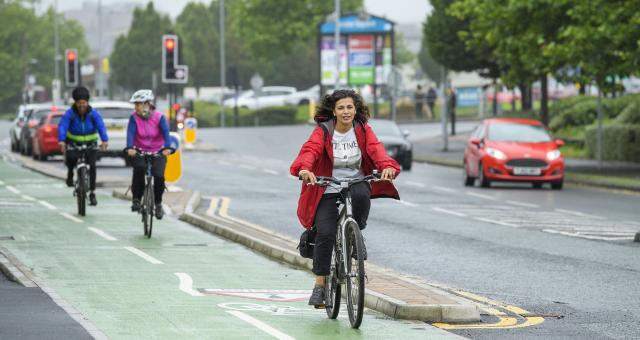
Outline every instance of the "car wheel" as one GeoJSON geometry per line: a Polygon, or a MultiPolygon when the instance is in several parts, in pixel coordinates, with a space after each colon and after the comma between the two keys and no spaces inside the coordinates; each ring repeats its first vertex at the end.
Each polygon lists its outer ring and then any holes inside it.
{"type": "Polygon", "coordinates": [[[562,179],[558,181],[555,181],[551,182],[551,188],[555,190],[561,190],[563,187],[563,181],[562,179]]]}
{"type": "Polygon", "coordinates": [[[534,189],[541,189],[543,185],[543,183],[541,182],[532,182],[532,185],[534,189]]]}
{"type": "Polygon", "coordinates": [[[471,176],[469,176],[468,171],[468,167],[466,162],[465,160],[463,167],[463,181],[465,186],[473,186],[475,182],[475,178],[471,176]]]}
{"type": "Polygon", "coordinates": [[[411,170],[412,166],[412,153],[408,153],[404,158],[405,158],[403,163],[402,165],[402,169],[405,170],[411,170]]]}
{"type": "Polygon", "coordinates": [[[478,172],[480,186],[485,188],[490,187],[491,183],[491,181],[485,177],[484,169],[482,163],[479,163],[478,172]]]}

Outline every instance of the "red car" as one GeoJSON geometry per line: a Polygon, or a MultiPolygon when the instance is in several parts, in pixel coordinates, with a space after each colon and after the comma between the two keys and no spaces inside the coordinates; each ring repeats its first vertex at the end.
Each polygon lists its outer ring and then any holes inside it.
{"type": "Polygon", "coordinates": [[[34,133],[32,138],[33,154],[32,153],[34,159],[42,160],[46,160],[49,156],[54,155],[61,154],[60,148],[58,142],[58,124],[64,113],[53,107],[50,112],[41,118],[34,133]]]}
{"type": "Polygon", "coordinates": [[[564,159],[558,147],[565,144],[561,139],[553,140],[542,123],[537,120],[509,118],[491,118],[483,121],[473,132],[467,144],[464,154],[464,184],[471,187],[478,178],[481,187],[489,187],[492,181],[532,182],[534,188],[541,188],[544,183],[550,183],[553,189],[562,189],[564,173],[564,159]]]}

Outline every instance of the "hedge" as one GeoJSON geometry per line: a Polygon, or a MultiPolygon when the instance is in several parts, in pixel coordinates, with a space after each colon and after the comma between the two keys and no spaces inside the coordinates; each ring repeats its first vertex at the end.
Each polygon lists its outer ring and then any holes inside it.
{"type": "MultiPolygon", "coordinates": [[[[635,162],[640,162],[640,124],[634,125],[624,125],[616,124],[603,127],[603,150],[602,154],[603,160],[611,160],[635,162]]],[[[585,136],[585,142],[588,158],[595,158],[597,155],[597,126],[589,126],[586,131],[585,136]]]]}
{"type": "MultiPolygon", "coordinates": [[[[554,103],[550,109],[550,120],[549,127],[554,131],[569,127],[593,124],[597,117],[597,98],[586,96],[578,96],[560,100],[554,103]]],[[[630,106],[640,104],[640,95],[636,94],[632,95],[627,95],[611,99],[609,98],[603,98],[602,102],[603,108],[603,113],[605,118],[615,118],[622,114],[630,106]]]]}

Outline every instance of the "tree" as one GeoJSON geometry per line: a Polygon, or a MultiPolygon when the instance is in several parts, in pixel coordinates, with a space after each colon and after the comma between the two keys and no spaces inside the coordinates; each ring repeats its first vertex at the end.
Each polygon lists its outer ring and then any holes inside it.
{"type": "MultiPolygon", "coordinates": [[[[152,88],[152,77],[155,72],[159,84],[161,75],[162,35],[171,33],[172,24],[168,16],[161,16],[154,8],[153,3],[149,2],[145,8],[135,8],[132,24],[128,33],[117,38],[110,60],[113,68],[113,79],[115,83],[130,91],[142,88],[152,88]]],[[[158,92],[166,92],[166,86],[159,86],[158,92]]]]}
{"type": "Polygon", "coordinates": [[[429,46],[426,42],[426,37],[427,36],[423,35],[421,48],[418,57],[419,62],[422,69],[431,80],[435,82],[440,86],[442,79],[441,65],[435,61],[431,55],[429,50],[429,46]]]}

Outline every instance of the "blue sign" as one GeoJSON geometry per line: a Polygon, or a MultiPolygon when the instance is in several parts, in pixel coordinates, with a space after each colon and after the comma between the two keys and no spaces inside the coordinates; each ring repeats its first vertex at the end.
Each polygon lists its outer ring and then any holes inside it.
{"type": "Polygon", "coordinates": [[[180,147],[180,137],[177,133],[173,132],[171,132],[170,135],[170,147],[176,150],[178,150],[180,147]]]}
{"type": "MultiPolygon", "coordinates": [[[[347,15],[340,18],[340,34],[365,33],[386,33],[392,31],[394,23],[385,19],[373,16],[368,16],[366,20],[360,20],[359,16],[354,14],[355,15],[347,15]]],[[[331,21],[321,23],[320,30],[321,34],[333,34],[335,31],[335,22],[331,21]]]]}
{"type": "Polygon", "coordinates": [[[464,87],[462,88],[456,88],[457,106],[462,107],[471,107],[478,106],[480,102],[480,88],[476,87],[464,87]]]}
{"type": "Polygon", "coordinates": [[[353,51],[349,53],[349,65],[352,67],[370,67],[374,66],[374,56],[373,52],[358,51],[358,52],[353,51]]]}

